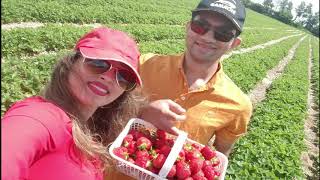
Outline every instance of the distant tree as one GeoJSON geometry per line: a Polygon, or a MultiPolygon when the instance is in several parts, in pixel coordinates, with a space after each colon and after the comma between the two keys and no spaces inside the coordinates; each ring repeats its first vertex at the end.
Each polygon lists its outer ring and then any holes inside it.
{"type": "Polygon", "coordinates": [[[249,0],[242,0],[242,4],[243,3],[245,7],[249,7],[250,6],[252,2],[249,0]]]}
{"type": "Polygon", "coordinates": [[[305,12],[306,7],[306,3],[303,1],[302,1],[299,6],[295,9],[296,11],[296,15],[293,21],[294,21],[298,18],[302,18],[305,12]]]}
{"type": "Polygon", "coordinates": [[[269,12],[270,13],[272,9],[274,6],[274,5],[272,1],[273,0],[264,0],[263,5],[265,7],[268,13],[269,12]]]}
{"type": "Polygon", "coordinates": [[[312,4],[310,3],[306,6],[305,11],[303,15],[305,15],[302,17],[307,18],[311,15],[312,15],[312,4]]]}
{"type": "Polygon", "coordinates": [[[281,0],[279,4],[279,11],[278,16],[279,16],[278,18],[284,22],[288,24],[292,24],[292,21],[293,17],[291,12],[293,7],[293,5],[291,1],[287,0],[281,0]]]}
{"type": "Polygon", "coordinates": [[[279,12],[282,12],[286,10],[289,2],[288,0],[281,0],[279,4],[279,12]]]}

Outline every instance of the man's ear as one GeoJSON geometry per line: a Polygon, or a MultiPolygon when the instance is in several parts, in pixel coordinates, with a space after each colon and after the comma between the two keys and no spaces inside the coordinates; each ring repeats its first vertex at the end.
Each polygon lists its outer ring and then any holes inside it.
{"type": "Polygon", "coordinates": [[[237,47],[241,44],[242,40],[240,37],[236,37],[233,41],[231,45],[231,49],[233,49],[237,47]]]}

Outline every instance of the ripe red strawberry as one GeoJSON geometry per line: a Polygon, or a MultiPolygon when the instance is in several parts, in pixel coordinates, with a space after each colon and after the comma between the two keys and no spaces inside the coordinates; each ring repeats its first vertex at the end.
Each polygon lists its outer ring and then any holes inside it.
{"type": "Polygon", "coordinates": [[[166,145],[166,141],[160,139],[156,139],[154,145],[156,148],[161,149],[162,146],[166,145]]]}
{"type": "Polygon", "coordinates": [[[151,171],[152,173],[157,174],[159,173],[160,169],[158,169],[153,166],[149,166],[148,168],[147,166],[147,170],[151,171]]]}
{"type": "Polygon", "coordinates": [[[160,129],[157,129],[156,134],[158,139],[165,140],[168,138],[167,133],[164,131],[160,129]]]}
{"type": "Polygon", "coordinates": [[[173,165],[169,172],[167,176],[167,178],[171,178],[175,176],[176,174],[176,165],[173,165]]]}
{"type": "Polygon", "coordinates": [[[215,170],[215,176],[219,176],[218,177],[222,174],[221,173],[215,170]]]}
{"type": "Polygon", "coordinates": [[[159,154],[155,149],[151,148],[149,151],[149,157],[151,160],[155,159],[158,155],[159,154]]]}
{"type": "Polygon", "coordinates": [[[182,148],[181,151],[179,153],[176,161],[184,161],[185,159],[185,152],[182,148]]]}
{"type": "Polygon", "coordinates": [[[171,150],[171,147],[167,145],[165,145],[161,147],[160,152],[160,153],[165,155],[167,157],[171,150]]]}
{"type": "Polygon", "coordinates": [[[124,138],[122,145],[125,147],[128,147],[129,143],[131,143],[133,140],[133,135],[131,134],[127,134],[124,138]]]}
{"type": "Polygon", "coordinates": [[[172,139],[167,139],[166,142],[166,144],[170,146],[171,147],[173,147],[174,143],[174,140],[172,139]]]}
{"type": "Polygon", "coordinates": [[[154,167],[160,169],[161,169],[163,165],[165,162],[166,158],[163,154],[159,154],[152,162],[154,167]]]}
{"type": "Polygon", "coordinates": [[[192,177],[188,177],[183,180],[193,180],[193,178],[192,177]]]}
{"type": "Polygon", "coordinates": [[[192,175],[192,178],[195,180],[207,180],[207,177],[206,179],[202,170],[201,170],[196,173],[197,174],[192,175]]]}
{"type": "Polygon", "coordinates": [[[147,150],[137,150],[135,156],[136,154],[136,159],[141,159],[142,158],[149,159],[149,154],[147,150]]]}
{"type": "Polygon", "coordinates": [[[128,152],[127,148],[120,146],[122,147],[118,147],[113,150],[113,153],[117,156],[123,159],[127,160],[128,158],[128,152]]]}
{"type": "Polygon", "coordinates": [[[193,142],[192,147],[200,151],[202,150],[202,146],[198,144],[194,143],[193,142]]]}
{"type": "Polygon", "coordinates": [[[131,134],[132,135],[134,139],[132,140],[136,140],[140,138],[140,137],[144,137],[147,136],[143,133],[137,130],[133,129],[131,129],[128,134],[131,134]]]}
{"type": "Polygon", "coordinates": [[[137,149],[136,142],[135,141],[131,141],[128,145],[127,147],[129,155],[130,154],[136,153],[135,152],[137,149]]]}
{"type": "Polygon", "coordinates": [[[186,152],[186,155],[185,156],[188,161],[189,159],[189,161],[193,159],[197,159],[202,158],[202,156],[201,152],[196,149],[194,149],[191,151],[186,152]]]}
{"type": "Polygon", "coordinates": [[[137,140],[136,144],[138,149],[142,150],[144,149],[149,150],[151,148],[152,144],[150,140],[145,137],[141,137],[138,139],[137,140]]]}
{"type": "Polygon", "coordinates": [[[214,180],[215,176],[215,172],[212,166],[206,166],[203,168],[203,172],[206,178],[212,180],[214,180]]]}
{"type": "Polygon", "coordinates": [[[219,165],[220,164],[220,160],[216,157],[214,157],[210,160],[212,163],[212,165],[213,167],[219,165]]]}
{"type": "Polygon", "coordinates": [[[210,160],[214,157],[216,156],[216,152],[209,147],[210,146],[206,146],[202,148],[201,152],[204,157],[206,160],[210,160]]]}
{"type": "Polygon", "coordinates": [[[178,161],[176,165],[176,175],[178,179],[184,179],[190,176],[191,175],[191,171],[189,166],[186,162],[182,161],[178,161]]]}
{"type": "Polygon", "coordinates": [[[203,165],[204,160],[200,159],[191,159],[189,163],[190,169],[192,174],[195,174],[201,170],[203,165]]]}
{"type": "Polygon", "coordinates": [[[138,158],[135,160],[135,164],[145,169],[149,168],[152,164],[150,160],[142,158],[138,158]]]}
{"type": "Polygon", "coordinates": [[[194,149],[190,143],[185,143],[187,144],[184,144],[183,148],[185,152],[188,152],[193,150],[194,149]]]}
{"type": "Polygon", "coordinates": [[[206,166],[212,166],[212,162],[208,160],[205,160],[203,163],[202,169],[203,168],[206,166]]]}

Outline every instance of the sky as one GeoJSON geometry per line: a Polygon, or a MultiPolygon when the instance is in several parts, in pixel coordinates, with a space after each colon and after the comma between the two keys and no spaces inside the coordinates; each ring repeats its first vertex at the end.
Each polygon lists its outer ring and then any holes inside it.
{"type": "MultiPolygon", "coordinates": [[[[292,15],[294,16],[296,15],[295,11],[295,7],[296,9],[301,3],[303,1],[308,5],[309,3],[313,4],[312,9],[313,15],[315,12],[319,12],[319,0],[288,0],[291,1],[293,4],[293,8],[292,15]]],[[[263,0],[250,0],[253,2],[262,4],[265,1],[263,0]]],[[[272,0],[273,4],[278,5],[280,1],[281,0],[272,0]]]]}

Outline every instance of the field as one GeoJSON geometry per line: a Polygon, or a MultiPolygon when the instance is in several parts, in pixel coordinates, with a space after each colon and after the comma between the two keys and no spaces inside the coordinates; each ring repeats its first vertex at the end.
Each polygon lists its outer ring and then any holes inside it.
{"type": "MultiPolygon", "coordinates": [[[[319,175],[319,154],[309,155],[310,148],[304,142],[308,138],[304,131],[305,123],[309,116],[309,99],[313,102],[312,108],[318,111],[319,107],[319,39],[305,32],[248,9],[244,31],[240,36],[243,40],[243,44],[223,60],[224,68],[229,77],[246,93],[252,98],[256,98],[253,116],[250,123],[247,135],[238,141],[230,158],[226,179],[317,179],[319,175]],[[257,98],[261,91],[253,91],[268,80],[271,82],[264,88],[265,94],[262,98],[257,98]],[[311,165],[306,167],[300,157],[306,152],[313,161],[311,165]],[[283,68],[277,66],[285,61],[283,68]],[[311,89],[312,97],[307,96],[311,89]]],[[[72,48],[78,38],[95,26],[104,25],[128,32],[137,40],[141,53],[152,52],[162,54],[170,54],[179,53],[184,50],[185,24],[190,19],[191,11],[197,4],[199,0],[116,0],[83,0],[79,1],[57,0],[46,1],[42,0],[3,0],[1,10],[1,36],[2,40],[1,67],[2,82],[1,97],[1,117],[13,102],[39,93],[44,84],[48,81],[50,73],[56,60],[72,48]],[[14,27],[24,22],[33,22],[35,27],[14,27]]],[[[312,145],[319,147],[319,133],[319,113],[314,119],[314,135],[312,145]]]]}

